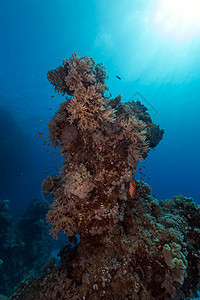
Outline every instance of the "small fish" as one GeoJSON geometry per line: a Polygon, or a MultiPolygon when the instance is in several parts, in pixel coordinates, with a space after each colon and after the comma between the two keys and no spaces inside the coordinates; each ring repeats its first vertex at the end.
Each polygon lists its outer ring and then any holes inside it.
{"type": "Polygon", "coordinates": [[[130,181],[129,190],[129,194],[131,198],[133,198],[135,193],[136,188],[136,184],[135,179],[133,179],[130,181]]]}
{"type": "Polygon", "coordinates": [[[149,180],[152,178],[148,177],[146,178],[149,180]]]}
{"type": "Polygon", "coordinates": [[[45,150],[48,152],[49,152],[49,150],[45,150]]]}
{"type": "Polygon", "coordinates": [[[141,168],[138,169],[141,170],[141,168]]]}
{"type": "Polygon", "coordinates": [[[48,171],[44,173],[44,174],[48,174],[48,171]]]}
{"type": "Polygon", "coordinates": [[[112,98],[112,94],[110,93],[109,93],[111,98],[112,98]]]}
{"type": "Polygon", "coordinates": [[[47,149],[43,147],[43,150],[45,150],[47,149]]]}
{"type": "Polygon", "coordinates": [[[43,144],[44,146],[47,141],[44,141],[43,144]]]}
{"type": "Polygon", "coordinates": [[[38,132],[39,136],[39,140],[43,134],[44,133],[38,132]]]}
{"type": "Polygon", "coordinates": [[[121,79],[121,77],[117,76],[115,77],[118,78],[120,81],[121,79]]]}
{"type": "Polygon", "coordinates": [[[52,108],[49,108],[49,110],[52,110],[52,108]]]}
{"type": "Polygon", "coordinates": [[[38,120],[41,122],[42,122],[42,120],[38,120]]]}
{"type": "Polygon", "coordinates": [[[141,166],[144,168],[145,168],[145,166],[141,166]]]}
{"type": "Polygon", "coordinates": [[[54,98],[54,95],[52,95],[51,98],[54,98]]]}
{"type": "Polygon", "coordinates": [[[139,180],[144,181],[144,179],[142,178],[139,180]]]}
{"type": "Polygon", "coordinates": [[[53,154],[49,155],[52,156],[53,156],[53,154]]]}
{"type": "Polygon", "coordinates": [[[138,172],[142,175],[145,175],[141,172],[138,172]]]}

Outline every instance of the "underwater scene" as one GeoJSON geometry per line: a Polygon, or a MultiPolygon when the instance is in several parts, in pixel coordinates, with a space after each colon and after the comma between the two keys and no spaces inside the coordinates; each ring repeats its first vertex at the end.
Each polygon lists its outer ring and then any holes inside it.
{"type": "Polygon", "coordinates": [[[159,300],[179,300],[200,299],[200,162],[199,158],[200,148],[200,0],[186,0],[55,0],[8,0],[1,3],[0,16],[1,29],[0,66],[0,300],[159,300]]]}

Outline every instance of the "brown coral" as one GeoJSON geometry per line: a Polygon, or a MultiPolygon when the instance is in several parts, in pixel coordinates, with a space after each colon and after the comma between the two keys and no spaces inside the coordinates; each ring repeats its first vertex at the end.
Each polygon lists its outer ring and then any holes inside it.
{"type": "MultiPolygon", "coordinates": [[[[129,198],[126,203],[126,207],[122,215],[120,224],[113,224],[112,228],[107,227],[107,232],[102,231],[103,227],[97,226],[92,228],[88,235],[82,238],[80,244],[74,248],[65,247],[61,253],[61,262],[58,269],[54,265],[40,277],[31,280],[16,290],[15,295],[10,299],[26,299],[30,300],[41,299],[42,295],[48,295],[49,299],[74,299],[102,299],[139,299],[144,300],[149,299],[153,300],[162,299],[176,299],[181,300],[195,295],[195,290],[198,286],[200,278],[199,273],[200,267],[198,249],[194,247],[191,237],[187,237],[187,227],[196,228],[188,213],[193,210],[195,220],[200,214],[199,208],[187,198],[182,198],[182,209],[178,208],[176,199],[170,201],[174,208],[171,214],[173,218],[181,218],[182,222],[181,230],[173,223],[170,228],[165,227],[161,220],[167,209],[168,199],[160,204],[156,199],[151,196],[151,190],[149,186],[138,182],[134,201],[129,198]],[[96,239],[97,231],[100,235],[96,239]],[[187,278],[185,273],[187,267],[187,278]]],[[[101,211],[97,210],[95,215],[107,222],[108,214],[113,214],[115,219],[120,217],[116,212],[119,207],[102,207],[101,211]]]]}
{"type": "Polygon", "coordinates": [[[108,122],[112,122],[113,123],[115,119],[114,114],[114,110],[110,107],[108,107],[106,102],[101,93],[104,90],[99,88],[98,84],[97,86],[90,86],[86,89],[83,87],[79,88],[74,92],[74,96],[71,100],[67,110],[69,114],[69,121],[71,125],[76,121],[78,121],[78,128],[84,130],[88,130],[86,129],[92,130],[96,129],[100,127],[104,124],[108,122]]]}
{"type": "Polygon", "coordinates": [[[106,71],[102,64],[95,64],[94,60],[87,57],[79,57],[74,53],[71,58],[63,62],[64,66],[48,73],[48,78],[58,92],[70,91],[71,98],[62,103],[53,119],[49,122],[50,138],[54,146],[59,145],[61,153],[65,160],[60,173],[59,181],[53,188],[52,194],[55,200],[48,214],[48,220],[52,225],[54,234],[62,230],[69,234],[78,233],[84,235],[89,232],[105,231],[104,221],[107,217],[107,226],[111,228],[112,224],[116,224],[121,220],[124,210],[128,192],[129,182],[134,176],[138,161],[143,159],[147,154],[149,150],[147,135],[147,126],[152,121],[145,108],[138,102],[121,103],[121,96],[111,99],[105,97],[105,86],[106,71]]]}
{"type": "Polygon", "coordinates": [[[129,196],[129,183],[134,176],[138,161],[146,157],[150,148],[155,147],[162,138],[163,132],[159,127],[153,123],[145,107],[139,102],[129,102],[121,103],[121,95],[111,100],[105,96],[105,85],[106,73],[102,65],[97,66],[93,60],[86,57],[79,58],[75,53],[69,60],[64,61],[64,66],[48,73],[48,78],[56,90],[64,94],[72,96],[62,103],[53,120],[49,122],[50,138],[53,145],[59,147],[64,160],[57,180],[52,179],[54,184],[50,186],[54,201],[47,215],[47,220],[52,226],[52,233],[55,238],[61,230],[75,241],[75,234],[80,234],[80,244],[72,248],[66,246],[60,254],[61,260],[59,267],[52,266],[50,270],[37,279],[33,279],[20,289],[19,287],[12,299],[41,299],[44,294],[50,299],[86,299],[90,300],[107,299],[139,299],[143,300],[174,299],[182,299],[190,296],[199,285],[200,273],[199,253],[197,248],[200,244],[199,239],[200,235],[198,230],[200,211],[191,201],[185,198],[177,197],[170,201],[163,201],[159,203],[151,194],[151,188],[146,184],[136,181],[136,190],[133,198],[129,196]]]}
{"type": "Polygon", "coordinates": [[[129,140],[129,145],[128,150],[129,154],[133,156],[136,159],[141,161],[143,159],[143,155],[147,153],[149,150],[148,143],[146,139],[147,129],[146,124],[141,121],[140,121],[135,117],[131,116],[128,120],[121,120],[120,124],[123,130],[119,138],[123,139],[123,136],[128,142],[129,140]]]}

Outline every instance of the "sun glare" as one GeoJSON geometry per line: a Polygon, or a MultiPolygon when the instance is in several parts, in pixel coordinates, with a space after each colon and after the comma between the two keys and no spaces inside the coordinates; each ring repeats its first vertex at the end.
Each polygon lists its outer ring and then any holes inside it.
{"type": "Polygon", "coordinates": [[[200,35],[200,0],[156,0],[154,4],[153,17],[152,19],[153,25],[160,36],[164,37],[169,38],[178,42],[183,42],[191,39],[199,35],[200,35]]]}

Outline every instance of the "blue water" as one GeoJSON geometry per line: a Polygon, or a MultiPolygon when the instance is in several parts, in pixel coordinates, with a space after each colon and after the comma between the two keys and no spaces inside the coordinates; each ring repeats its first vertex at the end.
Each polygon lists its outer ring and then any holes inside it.
{"type": "MultiPolygon", "coordinates": [[[[180,194],[184,196],[193,197],[196,203],[200,203],[199,182],[200,163],[199,159],[200,137],[199,131],[200,91],[200,36],[188,37],[179,40],[176,35],[162,34],[153,22],[155,11],[155,1],[134,0],[100,0],[89,0],[85,1],[71,0],[39,0],[30,1],[20,0],[8,0],[1,3],[0,18],[1,31],[0,36],[1,45],[0,50],[0,109],[4,108],[9,111],[13,119],[23,132],[22,139],[27,139],[23,148],[17,148],[17,143],[11,141],[13,150],[20,152],[25,150],[28,157],[29,166],[24,166],[22,158],[21,167],[16,170],[13,159],[14,176],[11,176],[12,168],[0,193],[0,198],[10,199],[12,212],[17,215],[28,206],[35,197],[42,197],[41,184],[47,170],[51,174],[56,173],[52,167],[59,166],[62,162],[59,153],[51,155],[54,150],[48,147],[49,151],[43,150],[43,142],[47,133],[47,122],[54,114],[59,105],[63,101],[62,97],[55,94],[46,77],[47,71],[60,65],[64,58],[69,58],[74,51],[80,56],[86,56],[93,57],[96,62],[101,62],[106,66],[109,77],[107,83],[113,96],[121,93],[124,100],[128,100],[137,92],[142,96],[152,116],[154,122],[166,130],[164,138],[158,146],[155,151],[151,151],[147,159],[143,162],[145,175],[144,180],[151,185],[153,192],[157,199],[169,198],[180,194]],[[45,132],[42,137],[38,139],[38,131],[45,132]],[[117,80],[116,75],[122,77],[117,80]],[[152,178],[147,181],[146,177],[152,178]]],[[[9,165],[9,157],[8,152],[4,159],[9,165]]],[[[1,122],[1,131],[7,130],[1,122]]],[[[8,142],[12,135],[7,134],[8,142]]],[[[138,172],[136,178],[141,179],[138,172]]]]}

